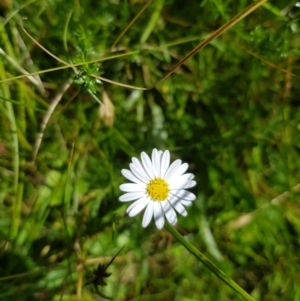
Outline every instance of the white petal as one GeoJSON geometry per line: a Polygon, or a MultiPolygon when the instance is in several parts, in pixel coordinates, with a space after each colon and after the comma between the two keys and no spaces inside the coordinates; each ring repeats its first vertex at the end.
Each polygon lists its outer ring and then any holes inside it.
{"type": "Polygon", "coordinates": [[[148,226],[152,218],[153,214],[153,208],[154,202],[150,201],[145,211],[143,218],[142,225],[144,228],[148,226]]]}
{"type": "Polygon", "coordinates": [[[175,200],[174,199],[172,203],[172,200],[171,202],[173,206],[176,210],[179,213],[184,216],[187,216],[187,212],[184,207],[181,203],[175,200]]]}
{"type": "Polygon", "coordinates": [[[136,200],[146,195],[145,194],[144,192],[131,192],[129,193],[123,194],[123,195],[119,197],[119,199],[121,202],[125,202],[132,201],[136,200]]]}
{"type": "Polygon", "coordinates": [[[143,168],[139,162],[137,159],[138,162],[128,164],[133,174],[140,180],[145,183],[148,183],[150,180],[149,176],[146,174],[143,168]]]}
{"type": "Polygon", "coordinates": [[[126,213],[129,213],[139,202],[140,200],[141,199],[137,200],[134,202],[127,208],[126,213]]]}
{"type": "Polygon", "coordinates": [[[175,194],[171,195],[170,196],[168,199],[168,201],[171,203],[169,204],[175,205],[173,204],[179,203],[181,202],[181,198],[180,198],[175,194]]]}
{"type": "Polygon", "coordinates": [[[173,225],[176,224],[177,220],[177,217],[175,212],[173,208],[168,201],[164,201],[166,202],[162,202],[162,204],[163,210],[167,219],[169,223],[173,225]]]}
{"type": "Polygon", "coordinates": [[[153,149],[152,153],[152,157],[153,171],[156,178],[160,177],[160,172],[161,168],[160,157],[161,157],[157,149],[153,149]]]}
{"type": "Polygon", "coordinates": [[[192,205],[192,201],[196,198],[194,194],[188,191],[183,190],[179,190],[177,193],[177,190],[175,195],[174,193],[170,195],[169,200],[172,204],[179,203],[180,203],[185,206],[190,206],[192,205]]]}
{"type": "Polygon", "coordinates": [[[143,197],[129,206],[126,211],[129,215],[131,217],[135,216],[136,215],[142,211],[148,204],[150,202],[149,198],[145,197],[143,197]]]}
{"type": "Polygon", "coordinates": [[[155,176],[153,172],[152,162],[151,161],[148,155],[144,152],[142,152],[141,155],[141,157],[144,169],[151,179],[155,178],[155,176]]]}
{"type": "Polygon", "coordinates": [[[168,181],[170,186],[171,187],[175,185],[178,186],[178,184],[182,184],[183,186],[188,182],[194,178],[194,175],[190,173],[185,174],[180,176],[178,176],[173,177],[168,181]]]}
{"type": "Polygon", "coordinates": [[[189,180],[195,179],[193,178],[195,177],[194,174],[190,173],[187,173],[182,175],[178,178],[184,179],[185,178],[189,180]]]}
{"type": "Polygon", "coordinates": [[[176,191],[176,197],[177,195],[180,199],[188,201],[194,201],[196,198],[196,196],[192,193],[188,191],[184,190],[178,190],[180,191],[176,191]]]}
{"type": "Polygon", "coordinates": [[[174,161],[169,167],[165,174],[164,178],[167,180],[169,180],[178,169],[181,165],[182,160],[178,159],[174,161]]]}
{"type": "Polygon", "coordinates": [[[133,182],[138,184],[142,183],[144,183],[140,180],[135,176],[133,174],[130,170],[124,169],[122,169],[121,172],[124,177],[133,182]]]}
{"type": "Polygon", "coordinates": [[[173,183],[169,183],[169,186],[171,190],[186,189],[196,186],[196,182],[192,180],[191,181],[187,181],[182,183],[178,182],[173,183]]]}
{"type": "Polygon", "coordinates": [[[184,163],[180,165],[178,169],[173,172],[173,173],[169,178],[169,180],[178,178],[179,177],[183,174],[185,173],[188,168],[188,164],[186,163],[184,163]]]}
{"type": "Polygon", "coordinates": [[[180,200],[180,203],[183,205],[188,207],[192,205],[192,202],[187,200],[180,200]]]}
{"type": "MultiPolygon", "coordinates": [[[[183,194],[177,193],[179,194],[175,193],[177,194],[172,194],[169,198],[168,200],[172,205],[178,203],[180,203],[185,206],[189,206],[193,203],[189,200],[186,200],[182,199],[181,195],[183,194]]],[[[186,191],[184,190],[179,190],[179,192],[186,191]]]]}
{"type": "Polygon", "coordinates": [[[141,161],[136,158],[133,157],[132,160],[133,163],[132,163],[135,167],[137,169],[141,171],[141,173],[143,173],[148,180],[149,177],[141,161]]]}
{"type": "Polygon", "coordinates": [[[128,183],[120,185],[119,189],[125,192],[137,192],[144,191],[145,193],[146,185],[144,184],[138,184],[128,183]]]}
{"type": "Polygon", "coordinates": [[[170,164],[170,153],[167,149],[163,154],[161,160],[161,172],[160,176],[163,178],[165,175],[168,168],[170,164]]]}
{"type": "Polygon", "coordinates": [[[161,202],[154,202],[154,217],[157,228],[160,229],[164,226],[164,214],[162,208],[161,202]]]}

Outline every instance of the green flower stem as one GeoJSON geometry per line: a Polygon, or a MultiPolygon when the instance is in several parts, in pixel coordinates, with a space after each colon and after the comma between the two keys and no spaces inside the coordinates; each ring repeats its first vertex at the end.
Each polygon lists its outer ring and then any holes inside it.
{"type": "Polygon", "coordinates": [[[190,243],[172,226],[168,223],[166,221],[165,226],[165,228],[191,253],[199,260],[217,276],[232,288],[246,299],[248,300],[255,301],[255,299],[253,298],[245,291],[235,282],[231,279],[222,271],[216,266],[203,254],[190,243]]]}

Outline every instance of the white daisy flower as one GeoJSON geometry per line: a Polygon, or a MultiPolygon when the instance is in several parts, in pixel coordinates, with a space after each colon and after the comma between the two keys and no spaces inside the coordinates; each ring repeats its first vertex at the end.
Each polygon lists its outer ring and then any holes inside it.
{"type": "Polygon", "coordinates": [[[158,230],[164,226],[164,215],[172,226],[177,223],[177,218],[175,210],[182,215],[186,217],[187,213],[184,206],[190,206],[195,199],[195,195],[185,189],[193,187],[197,183],[193,180],[194,175],[190,173],[184,174],[188,168],[188,163],[183,163],[179,159],[175,161],[170,165],[170,152],[167,150],[163,152],[153,148],[151,160],[145,152],[141,152],[141,162],[136,158],[132,158],[132,163],[129,164],[130,170],[124,169],[121,171],[124,177],[134,183],[129,183],[120,185],[120,190],[127,192],[118,199],[122,202],[135,201],[127,208],[127,212],[131,218],[145,209],[142,225],[144,227],[148,226],[153,216],[158,230]]]}

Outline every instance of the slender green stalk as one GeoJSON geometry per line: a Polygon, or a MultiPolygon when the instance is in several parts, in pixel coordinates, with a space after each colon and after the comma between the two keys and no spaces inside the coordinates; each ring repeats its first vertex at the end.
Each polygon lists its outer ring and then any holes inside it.
{"type": "Polygon", "coordinates": [[[150,35],[154,29],[158,21],[162,10],[164,5],[164,0],[160,0],[162,1],[156,1],[156,6],[154,11],[151,17],[150,18],[148,23],[140,39],[140,43],[143,44],[145,43],[150,35]]]}
{"type": "Polygon", "coordinates": [[[245,298],[246,300],[255,301],[255,299],[253,298],[245,291],[235,282],[231,279],[222,271],[216,266],[203,254],[190,243],[172,226],[168,223],[166,221],[165,226],[165,227],[182,245],[192,254],[208,268],[217,276],[228,285],[245,298]]]}
{"type": "MultiPolygon", "coordinates": [[[[19,154],[19,144],[17,132],[17,125],[14,111],[12,103],[8,101],[5,101],[5,107],[6,111],[5,114],[8,119],[10,124],[11,140],[12,158],[13,172],[14,172],[13,183],[14,191],[13,189],[14,197],[13,210],[12,210],[10,234],[12,239],[16,237],[18,232],[20,216],[19,217],[20,212],[19,208],[20,208],[22,200],[20,198],[18,193],[21,193],[21,190],[18,190],[19,176],[19,167],[20,163],[19,154]]],[[[3,97],[9,99],[11,98],[9,89],[7,85],[1,85],[3,97]]],[[[4,67],[0,60],[0,79],[5,78],[5,74],[4,67]]]]}

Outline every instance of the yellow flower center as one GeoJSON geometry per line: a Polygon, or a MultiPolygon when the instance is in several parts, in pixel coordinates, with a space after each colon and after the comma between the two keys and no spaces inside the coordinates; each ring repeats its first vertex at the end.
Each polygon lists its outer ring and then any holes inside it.
{"type": "Polygon", "coordinates": [[[146,189],[148,194],[151,198],[152,200],[157,201],[163,201],[167,199],[169,191],[170,191],[168,183],[163,179],[159,178],[157,178],[150,181],[146,189]]]}

